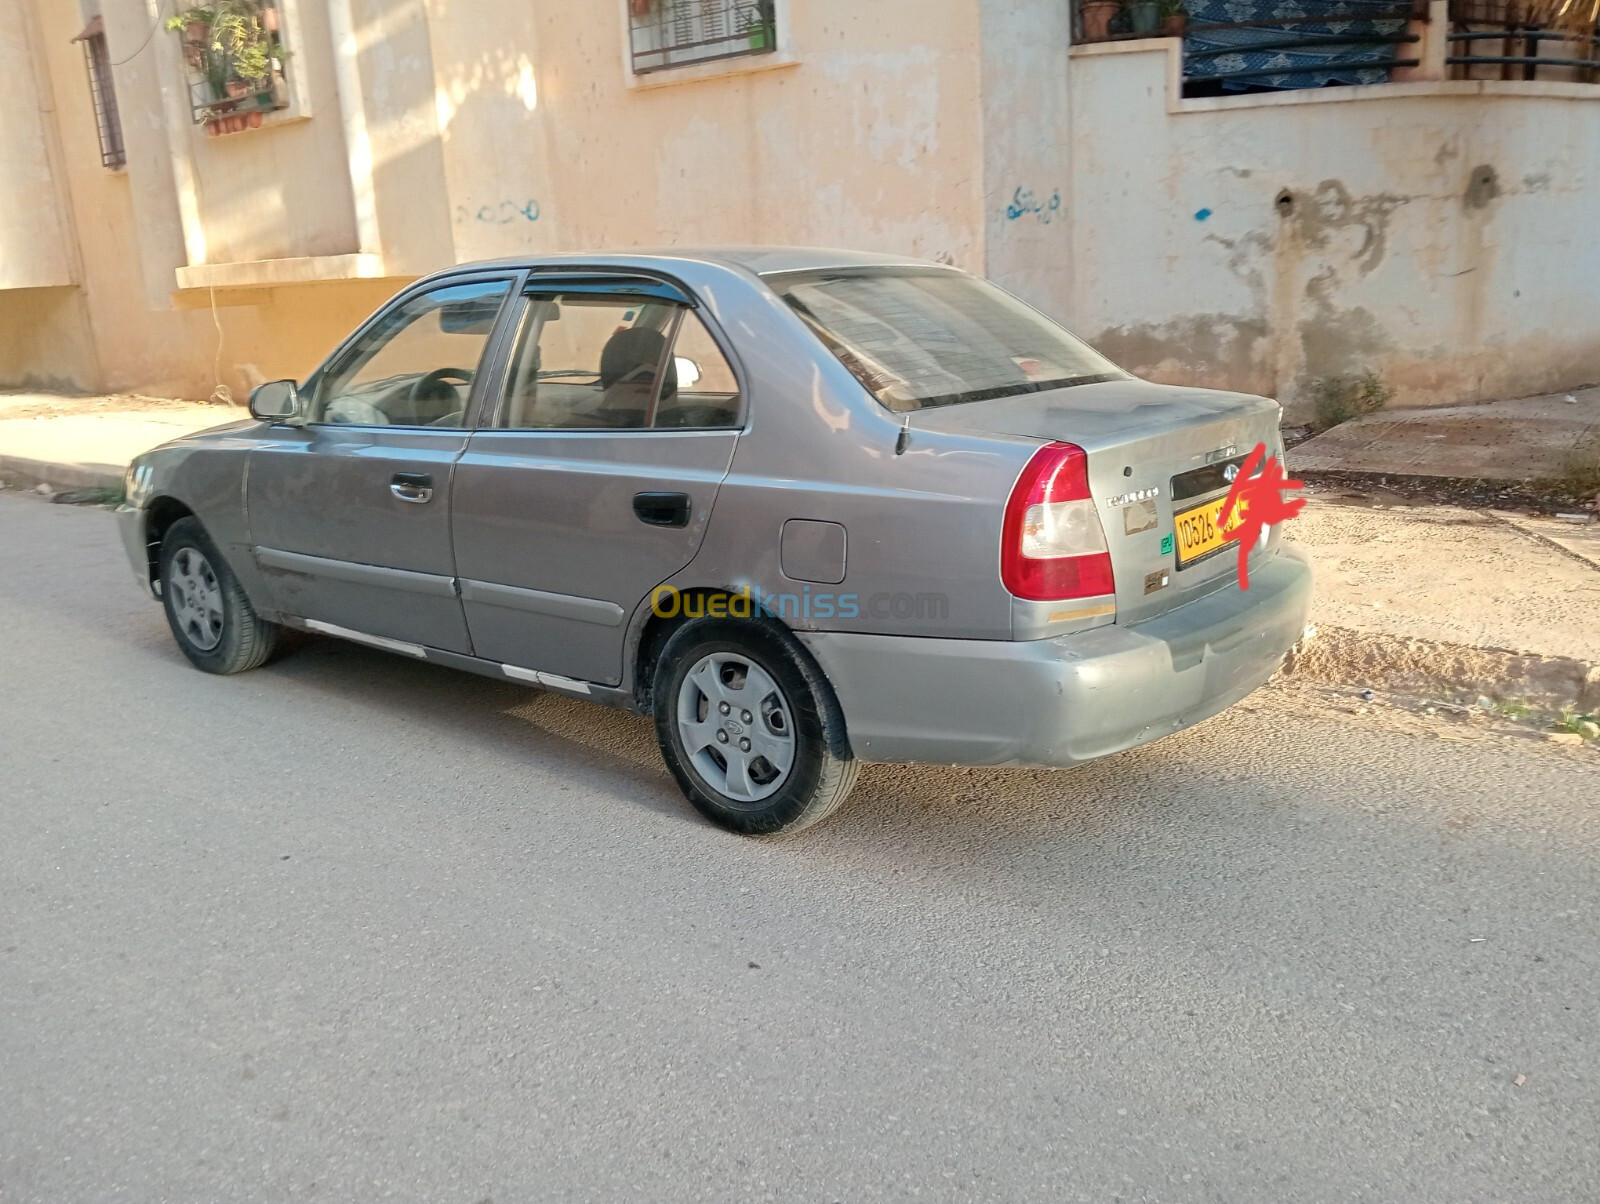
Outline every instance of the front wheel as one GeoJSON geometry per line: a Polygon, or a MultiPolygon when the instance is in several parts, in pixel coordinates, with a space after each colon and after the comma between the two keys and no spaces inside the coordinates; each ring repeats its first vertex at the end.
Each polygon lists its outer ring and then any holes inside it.
{"type": "Polygon", "coordinates": [[[772,835],[797,831],[821,821],[841,805],[855,783],[860,764],[844,752],[843,722],[827,683],[791,637],[764,624],[710,619],[688,623],[669,639],[658,661],[654,684],[655,724],[664,759],[690,802],[711,821],[743,835],[772,835]]]}
{"type": "Polygon", "coordinates": [[[170,626],[181,650],[196,667],[212,674],[229,675],[253,669],[264,663],[275,648],[282,628],[258,616],[233,572],[199,521],[191,517],[178,520],[168,529],[162,544],[159,564],[162,599],[170,626]]]}

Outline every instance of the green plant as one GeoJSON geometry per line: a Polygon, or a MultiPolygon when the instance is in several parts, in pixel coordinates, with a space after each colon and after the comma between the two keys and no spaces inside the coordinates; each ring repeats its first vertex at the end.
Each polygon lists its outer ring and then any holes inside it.
{"type": "Polygon", "coordinates": [[[204,41],[198,45],[191,39],[186,45],[191,55],[191,64],[205,74],[214,99],[224,98],[229,82],[237,80],[258,91],[270,82],[274,59],[283,60],[287,54],[262,18],[263,0],[216,0],[210,5],[190,8],[168,19],[166,26],[169,30],[188,34],[192,27],[204,27],[204,41]]]}
{"type": "Polygon", "coordinates": [[[169,18],[164,25],[169,32],[184,32],[190,24],[204,26],[209,29],[212,23],[214,15],[213,11],[207,8],[195,7],[179,13],[169,18]]]}
{"type": "Polygon", "coordinates": [[[1309,390],[1314,406],[1316,421],[1319,428],[1325,430],[1354,418],[1381,411],[1393,395],[1393,390],[1384,385],[1381,379],[1375,372],[1367,371],[1359,374],[1319,378],[1311,383],[1309,390]]]}
{"type": "Polygon", "coordinates": [[[1502,717],[1513,720],[1520,720],[1526,717],[1531,709],[1527,703],[1521,700],[1513,699],[1497,700],[1490,703],[1487,709],[1502,717]]]}
{"type": "Polygon", "coordinates": [[[1160,15],[1163,20],[1178,16],[1189,16],[1188,12],[1181,0],[1161,0],[1160,7],[1160,15]]]}
{"type": "Polygon", "coordinates": [[[233,77],[251,84],[261,84],[270,77],[273,50],[272,39],[261,23],[259,5],[255,0],[217,0],[212,28],[213,44],[227,56],[233,77]]]}
{"type": "Polygon", "coordinates": [[[1589,740],[1600,738],[1600,716],[1588,713],[1580,713],[1571,708],[1565,708],[1555,725],[1559,730],[1578,734],[1589,740]]]}

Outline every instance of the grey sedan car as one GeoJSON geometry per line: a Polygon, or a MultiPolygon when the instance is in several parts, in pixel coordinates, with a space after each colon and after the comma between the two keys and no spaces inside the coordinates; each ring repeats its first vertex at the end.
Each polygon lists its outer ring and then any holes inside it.
{"type": "Polygon", "coordinates": [[[713,821],[745,834],[777,834],[815,824],[845,800],[863,762],[1068,766],[1147,742],[1218,712],[1266,681],[1303,630],[1310,599],[1310,566],[1269,526],[1250,545],[1246,591],[1217,513],[1248,454],[1260,444],[1281,457],[1278,404],[1266,398],[1141,382],[996,286],[950,267],[884,256],[794,248],[544,257],[455,267],[408,287],[345,341],[307,381],[264,384],[251,398],[252,420],[176,440],[131,465],[122,529],[140,584],[162,602],[179,647],[200,670],[229,675],[264,664],[286,626],[652,715],[664,759],[689,801],[713,821]]]}

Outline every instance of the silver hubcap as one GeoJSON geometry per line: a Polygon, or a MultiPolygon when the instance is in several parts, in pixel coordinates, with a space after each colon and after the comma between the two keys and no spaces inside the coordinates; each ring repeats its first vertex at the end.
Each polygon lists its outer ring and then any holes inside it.
{"type": "Polygon", "coordinates": [[[177,626],[187,640],[199,651],[211,651],[221,642],[224,624],[222,592],[216,574],[205,557],[195,548],[183,548],[173,558],[166,586],[177,626]]]}
{"type": "Polygon", "coordinates": [[[780,790],[792,770],[796,747],[792,710],[784,694],[770,674],[745,657],[731,653],[715,653],[701,658],[683,681],[678,698],[677,727],[690,762],[708,785],[734,803],[756,803],[780,790]]]}

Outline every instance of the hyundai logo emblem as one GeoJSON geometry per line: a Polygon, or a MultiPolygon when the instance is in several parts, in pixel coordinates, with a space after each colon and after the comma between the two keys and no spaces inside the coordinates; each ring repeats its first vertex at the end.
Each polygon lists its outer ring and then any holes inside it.
{"type": "Polygon", "coordinates": [[[1227,464],[1223,471],[1223,475],[1226,481],[1230,483],[1236,481],[1240,471],[1238,464],[1227,464]]]}

